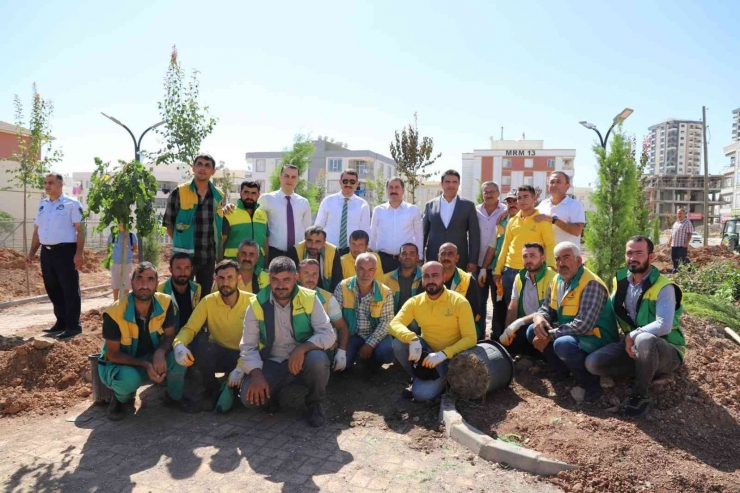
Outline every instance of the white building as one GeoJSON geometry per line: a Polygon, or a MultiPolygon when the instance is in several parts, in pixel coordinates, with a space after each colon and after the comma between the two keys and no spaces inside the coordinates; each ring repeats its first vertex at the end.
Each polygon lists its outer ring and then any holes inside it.
{"type": "Polygon", "coordinates": [[[701,164],[703,140],[703,125],[701,121],[670,119],[649,128],[650,147],[647,171],[656,174],[688,175],[701,173],[701,164]]]}
{"type": "MultiPolygon", "coordinates": [[[[530,185],[542,190],[541,200],[547,198],[547,182],[549,174],[555,171],[562,171],[570,176],[573,184],[575,149],[545,149],[543,140],[491,140],[491,148],[476,150],[462,155],[462,166],[460,195],[475,202],[481,183],[494,180],[499,185],[502,196],[521,185],[530,185]]],[[[567,193],[573,194],[571,186],[567,193]]]]}
{"type": "Polygon", "coordinates": [[[592,187],[573,187],[573,197],[582,203],[585,212],[596,212],[596,208],[595,204],[591,200],[591,196],[594,191],[592,187]]]}

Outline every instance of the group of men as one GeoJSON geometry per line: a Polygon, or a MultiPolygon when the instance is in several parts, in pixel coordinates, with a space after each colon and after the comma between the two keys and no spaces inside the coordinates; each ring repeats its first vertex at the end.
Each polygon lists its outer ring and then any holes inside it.
{"type": "MultiPolygon", "coordinates": [[[[482,183],[483,202],[479,206],[457,195],[461,176],[452,169],[442,174],[442,194],[426,204],[423,216],[415,205],[404,202],[404,180],[394,176],[385,184],[388,201],[372,210],[355,192],[360,182],[356,171],[348,168],[340,175],[340,191],[323,199],[314,223],[308,201],[295,192],[300,169],[287,163],[280,169],[280,190],[262,195],[259,182],[243,181],[237,206],[223,204],[224,194],[211,182],[216,163],[210,155],[199,155],[193,163],[193,179],[171,192],[163,222],[173,241],[169,280],[160,283],[156,266],[143,261],[132,270],[131,293],[106,309],[103,325],[104,347],[99,364],[100,379],[115,393],[108,410],[110,419],[119,419],[141,383],[167,381],[167,403],[193,412],[204,406],[183,396],[187,368],[193,366],[203,386],[205,407],[225,412],[231,407],[235,393],[246,407],[257,406],[275,412],[282,387],[295,381],[307,386],[308,423],[320,427],[325,421],[323,403],[330,374],[349,371],[359,362],[370,374],[397,360],[414,380],[402,395],[420,401],[435,401],[444,389],[448,364],[456,354],[487,338],[486,316],[489,293],[494,306],[490,338],[499,340],[511,353],[546,358],[561,379],[573,374],[591,402],[600,396],[599,376],[635,375],[635,384],[625,415],[644,415],[649,406],[648,386],[656,373],[667,373],[680,366],[686,348],[678,321],[681,310],[681,290],[650,265],[654,245],[645,237],[632,237],[626,248],[627,271],[617,273],[612,296],[604,282],[584,266],[579,247],[586,216],[579,202],[566,196],[571,177],[557,170],[549,178],[549,198],[537,205],[538,193],[528,184],[508,193],[502,204],[497,183],[482,183]],[[220,385],[216,373],[229,375],[220,385]]],[[[76,314],[57,318],[67,331],[76,314]]],[[[35,234],[30,257],[40,242],[35,234]]]]}

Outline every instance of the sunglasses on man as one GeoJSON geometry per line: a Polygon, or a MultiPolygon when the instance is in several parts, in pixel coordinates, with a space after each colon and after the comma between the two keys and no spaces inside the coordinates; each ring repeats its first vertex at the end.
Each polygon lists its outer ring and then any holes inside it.
{"type": "Polygon", "coordinates": [[[356,180],[352,179],[343,179],[342,182],[342,184],[346,185],[349,184],[354,185],[358,182],[356,180]]]}

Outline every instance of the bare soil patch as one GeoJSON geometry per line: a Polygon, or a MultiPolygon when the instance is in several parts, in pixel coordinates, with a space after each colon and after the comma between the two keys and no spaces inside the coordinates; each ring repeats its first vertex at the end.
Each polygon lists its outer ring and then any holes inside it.
{"type": "Polygon", "coordinates": [[[518,372],[511,389],[489,395],[485,403],[460,401],[458,408],[465,419],[481,430],[493,436],[534,449],[550,457],[578,465],[579,469],[562,473],[551,481],[569,492],[634,492],[638,491],[681,492],[740,491],[740,360],[740,347],[721,336],[720,332],[702,320],[687,314],[682,318],[688,345],[688,355],[682,368],[672,375],[654,382],[652,390],[657,405],[644,420],[627,420],[618,415],[616,407],[628,397],[628,381],[617,379],[615,387],[605,390],[601,403],[591,406],[577,406],[569,394],[574,380],[553,384],[548,378],[548,369],[539,362],[528,370],[518,372]]]}
{"type": "MultiPolygon", "coordinates": [[[[740,268],[740,257],[729,251],[727,248],[719,245],[700,247],[697,248],[689,247],[688,252],[690,261],[696,266],[700,267],[713,261],[724,260],[734,260],[739,268],[740,268]]],[[[671,252],[671,248],[666,245],[656,245],[655,250],[656,255],[654,265],[664,273],[672,270],[671,252]]]]}

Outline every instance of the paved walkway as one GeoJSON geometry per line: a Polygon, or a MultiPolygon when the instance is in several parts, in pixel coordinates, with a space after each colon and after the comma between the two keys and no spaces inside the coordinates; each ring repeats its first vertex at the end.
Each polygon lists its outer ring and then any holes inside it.
{"type": "Polygon", "coordinates": [[[189,415],[162,407],[163,389],[150,387],[140,392],[142,405],[134,416],[132,409],[123,421],[114,423],[105,419],[105,406],[78,405],[66,418],[79,414],[76,421],[66,421],[65,417],[0,419],[0,482],[4,491],[100,491],[104,492],[139,491],[250,491],[336,491],[344,493],[359,491],[509,491],[514,492],[557,491],[551,485],[516,471],[509,471],[476,458],[450,440],[428,433],[420,438],[373,426],[350,426],[330,423],[317,430],[308,426],[297,410],[288,408],[275,417],[236,406],[227,416],[205,413],[189,415]]]}

